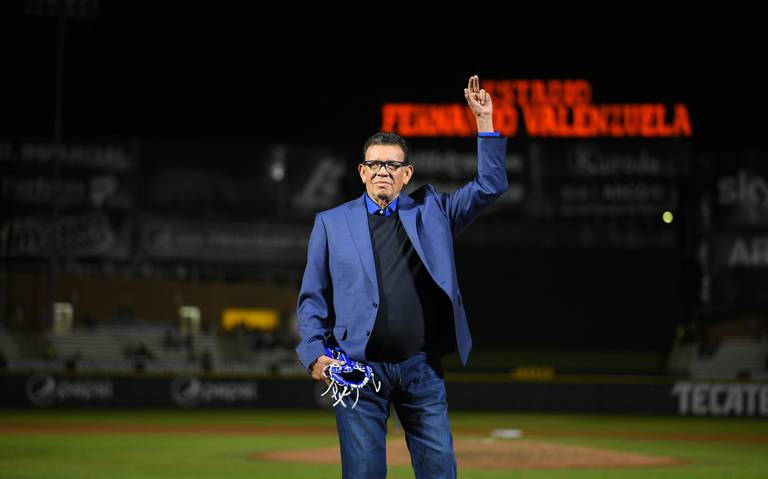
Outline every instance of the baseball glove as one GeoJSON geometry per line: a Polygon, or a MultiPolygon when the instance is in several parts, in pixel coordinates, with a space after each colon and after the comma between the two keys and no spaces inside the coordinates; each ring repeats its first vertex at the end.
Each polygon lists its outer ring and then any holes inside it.
{"type": "Polygon", "coordinates": [[[360,389],[364,387],[370,382],[377,393],[380,389],[381,383],[376,381],[372,368],[364,363],[349,359],[343,351],[338,347],[326,348],[327,355],[335,360],[324,368],[323,374],[331,380],[329,386],[321,395],[322,397],[330,391],[331,397],[334,401],[333,406],[340,404],[344,407],[347,407],[344,398],[351,395],[354,390],[356,397],[350,408],[355,408],[359,398],[360,389]],[[345,362],[341,365],[339,362],[345,362]]]}

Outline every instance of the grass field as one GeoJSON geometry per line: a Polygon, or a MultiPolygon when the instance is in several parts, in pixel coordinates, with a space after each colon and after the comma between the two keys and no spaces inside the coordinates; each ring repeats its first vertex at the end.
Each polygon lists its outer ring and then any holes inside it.
{"type": "MultiPolygon", "coordinates": [[[[179,478],[340,478],[339,465],[305,464],[250,459],[249,455],[260,451],[337,445],[332,411],[219,411],[0,410],[0,477],[60,479],[103,478],[117,479],[140,478],[174,479],[179,478]]],[[[488,437],[491,430],[499,428],[520,428],[528,440],[675,457],[689,462],[681,465],[645,468],[585,469],[560,470],[548,469],[503,471],[459,468],[459,476],[463,478],[701,478],[768,478],[768,419],[553,414],[549,413],[529,414],[453,412],[451,418],[455,437],[488,437]]],[[[390,466],[388,478],[411,478],[413,474],[409,466],[390,466]]],[[[401,435],[393,430],[391,437],[401,435]]]]}

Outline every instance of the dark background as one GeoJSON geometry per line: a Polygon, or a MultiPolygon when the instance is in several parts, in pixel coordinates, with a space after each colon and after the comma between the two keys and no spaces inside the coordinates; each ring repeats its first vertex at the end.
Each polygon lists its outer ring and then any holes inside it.
{"type": "MultiPolygon", "coordinates": [[[[761,66],[760,27],[757,12],[746,4],[686,7],[639,2],[618,5],[583,2],[538,7],[529,5],[438,8],[425,11],[402,5],[375,6],[371,10],[324,7],[268,7],[252,2],[128,2],[102,1],[94,18],[69,20],[65,49],[64,104],[65,135],[69,138],[84,137],[201,138],[254,141],[333,142],[348,140],[355,145],[377,128],[380,103],[392,101],[459,102],[468,76],[477,73],[482,78],[588,78],[593,84],[596,102],[684,102],[690,106],[697,143],[708,145],[764,144],[761,109],[766,106],[765,79],[761,66]]],[[[24,14],[26,2],[12,1],[2,5],[3,99],[2,131],[15,135],[43,135],[52,128],[55,55],[55,18],[24,14]]]]}
{"type": "MultiPolygon", "coordinates": [[[[478,222],[479,236],[488,235],[486,242],[470,239],[459,243],[456,256],[477,346],[540,345],[563,347],[616,347],[665,350],[673,340],[676,326],[702,315],[698,297],[699,272],[695,259],[698,222],[685,214],[697,210],[700,192],[713,181],[703,159],[729,156],[723,152],[765,149],[766,97],[759,15],[747,5],[685,8],[636,2],[621,5],[590,3],[502,8],[491,5],[470,5],[414,12],[412,5],[332,8],[293,5],[277,8],[251,2],[103,2],[94,18],[68,19],[64,45],[62,138],[65,143],[137,141],[144,145],[137,183],[150,185],[166,171],[185,171],[208,161],[198,178],[215,190],[218,181],[204,172],[223,168],[243,177],[260,174],[248,165],[248,152],[278,143],[298,148],[335,148],[348,166],[342,200],[361,194],[353,169],[361,143],[378,129],[382,102],[460,103],[467,78],[585,78],[592,82],[595,103],[687,103],[691,114],[693,137],[682,141],[690,152],[678,181],[681,213],[671,241],[650,241],[649,246],[536,244],[536,234],[576,237],[580,225],[556,224],[540,216],[497,212],[478,222]],[[514,241],[493,241],[496,232],[535,231],[514,241]]],[[[52,140],[54,122],[56,46],[56,18],[25,13],[27,3],[15,1],[1,5],[0,43],[2,55],[0,137],[11,141],[52,140]]],[[[312,218],[276,215],[276,206],[260,210],[260,189],[247,192],[251,208],[242,215],[220,200],[169,210],[142,193],[136,200],[154,212],[178,218],[219,217],[245,222],[280,219],[309,227],[312,218]]],[[[286,274],[262,274],[267,267],[258,265],[248,271],[226,266],[224,276],[234,281],[272,277],[298,288],[301,266],[293,265],[286,274]]],[[[601,232],[616,226],[614,219],[590,218],[601,232]]],[[[510,141],[511,151],[527,151],[529,140],[523,137],[510,141]]],[[[722,301],[721,310],[740,310],[733,294],[722,301]]],[[[645,238],[664,233],[656,223],[641,230],[645,238]]],[[[648,142],[661,150],[680,144],[680,140],[648,142]]]]}

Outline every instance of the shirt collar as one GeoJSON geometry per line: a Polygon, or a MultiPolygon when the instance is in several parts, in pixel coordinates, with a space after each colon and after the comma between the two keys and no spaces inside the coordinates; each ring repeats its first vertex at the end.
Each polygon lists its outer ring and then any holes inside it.
{"type": "Polygon", "coordinates": [[[396,211],[398,200],[397,196],[383,209],[373,201],[367,193],[366,193],[365,197],[367,209],[370,214],[376,214],[381,215],[388,216],[392,214],[396,211]]]}

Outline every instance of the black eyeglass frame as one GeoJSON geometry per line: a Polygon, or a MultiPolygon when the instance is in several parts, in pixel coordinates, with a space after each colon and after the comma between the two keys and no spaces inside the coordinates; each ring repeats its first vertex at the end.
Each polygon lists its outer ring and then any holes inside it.
{"type": "Polygon", "coordinates": [[[380,170],[381,166],[385,166],[386,170],[390,172],[395,172],[402,167],[409,166],[409,163],[406,161],[402,162],[398,161],[388,161],[373,160],[369,161],[362,161],[361,163],[370,169],[376,171],[380,170]]]}

